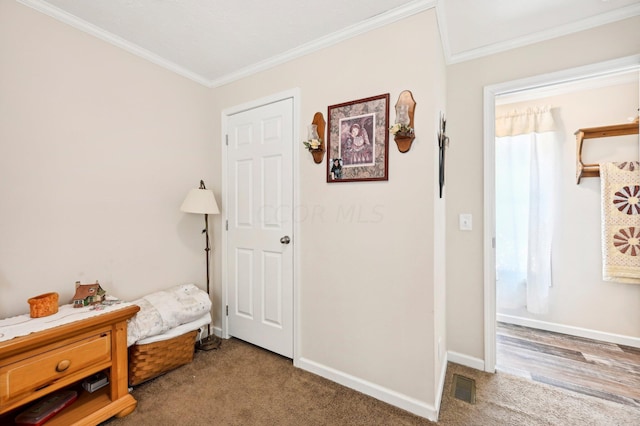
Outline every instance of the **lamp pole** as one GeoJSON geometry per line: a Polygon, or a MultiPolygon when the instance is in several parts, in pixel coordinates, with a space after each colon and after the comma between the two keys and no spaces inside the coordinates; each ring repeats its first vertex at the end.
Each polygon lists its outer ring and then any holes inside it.
{"type": "MultiPolygon", "coordinates": [[[[205,228],[202,233],[205,233],[206,287],[207,294],[211,297],[210,292],[210,254],[211,248],[210,243],[208,221],[208,215],[220,213],[212,191],[207,190],[203,180],[200,180],[200,185],[198,189],[192,189],[183,203],[181,210],[189,213],[204,214],[205,228]]],[[[207,323],[207,337],[204,339],[200,339],[196,346],[200,350],[208,350],[217,349],[221,343],[221,339],[211,333],[211,324],[207,323]]]]}
{"type": "MultiPolygon", "coordinates": [[[[196,345],[197,349],[207,351],[217,349],[221,343],[221,339],[211,333],[211,325],[210,322],[207,326],[207,336],[205,339],[201,339],[196,345]]],[[[205,237],[206,241],[205,245],[206,265],[206,287],[207,293],[211,298],[210,293],[210,242],[208,226],[208,213],[204,213],[205,225],[205,237]]],[[[206,188],[203,180],[201,180],[199,189],[206,190],[206,188]]]]}

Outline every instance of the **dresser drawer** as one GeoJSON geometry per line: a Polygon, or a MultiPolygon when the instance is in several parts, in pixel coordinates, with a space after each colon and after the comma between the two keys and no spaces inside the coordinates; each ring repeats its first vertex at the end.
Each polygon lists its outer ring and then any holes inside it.
{"type": "Polygon", "coordinates": [[[0,407],[7,403],[29,395],[40,389],[61,381],[70,376],[76,376],[84,370],[89,370],[99,363],[109,362],[111,358],[111,335],[108,331],[37,355],[22,359],[7,365],[0,367],[0,407]]]}

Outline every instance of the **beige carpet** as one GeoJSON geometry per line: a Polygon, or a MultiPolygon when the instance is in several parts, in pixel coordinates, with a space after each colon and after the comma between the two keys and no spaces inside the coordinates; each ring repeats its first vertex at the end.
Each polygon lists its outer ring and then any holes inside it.
{"type": "MultiPolygon", "coordinates": [[[[129,425],[420,425],[432,425],[429,421],[307,372],[293,367],[291,361],[235,339],[225,340],[219,350],[208,352],[197,352],[192,363],[134,388],[133,395],[139,401],[136,411],[126,417],[105,422],[108,426],[129,425]]],[[[516,425],[520,426],[539,425],[640,425],[640,410],[587,396],[573,393],[505,374],[489,374],[449,363],[439,423],[445,425],[516,425]],[[452,373],[475,379],[477,387],[476,404],[472,405],[451,397],[452,373]]]]}

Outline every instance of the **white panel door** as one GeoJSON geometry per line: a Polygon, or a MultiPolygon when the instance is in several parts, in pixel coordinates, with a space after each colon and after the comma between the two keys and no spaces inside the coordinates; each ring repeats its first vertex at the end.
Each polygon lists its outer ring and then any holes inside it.
{"type": "Polygon", "coordinates": [[[228,330],[230,335],[290,358],[293,357],[293,174],[293,99],[289,98],[228,116],[227,178],[228,186],[227,218],[228,222],[227,248],[228,293],[228,330]]]}

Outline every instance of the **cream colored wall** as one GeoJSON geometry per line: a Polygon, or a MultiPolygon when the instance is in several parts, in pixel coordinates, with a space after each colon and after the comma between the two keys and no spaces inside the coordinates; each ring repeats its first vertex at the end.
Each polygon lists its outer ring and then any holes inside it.
{"type": "Polygon", "coordinates": [[[484,359],[483,254],[483,90],[485,86],[623,57],[640,52],[640,18],[636,17],[586,31],[479,59],[449,66],[447,70],[447,95],[449,127],[451,142],[447,164],[447,336],[449,350],[474,358],[484,359]],[[458,231],[458,217],[460,213],[473,213],[474,230],[470,232],[458,231]]]}
{"type": "MultiPolygon", "coordinates": [[[[444,202],[437,201],[436,146],[435,136],[438,114],[444,106],[445,82],[444,67],[434,11],[428,11],[231,84],[214,89],[215,110],[219,111],[296,87],[301,92],[301,142],[306,136],[305,130],[317,110],[327,118],[327,106],[386,93],[391,95],[391,120],[395,117],[393,105],[402,89],[410,89],[417,103],[415,117],[417,137],[409,153],[401,154],[392,140],[389,151],[389,182],[326,183],[326,159],[320,166],[314,163],[310,154],[301,148],[298,159],[300,170],[300,210],[309,212],[301,218],[300,233],[293,240],[302,245],[300,264],[300,316],[301,358],[324,367],[433,406],[436,397],[434,343],[444,332],[444,311],[433,298],[443,293],[444,273],[434,263],[444,264],[443,238],[433,229],[444,221],[444,202]],[[398,40],[404,40],[403,51],[398,53],[398,40]]],[[[217,132],[220,127],[220,116],[211,117],[217,132]]],[[[217,160],[214,166],[219,171],[221,166],[217,160]]]]}
{"type": "MultiPolygon", "coordinates": [[[[300,357],[407,403],[411,409],[427,415],[435,413],[441,363],[435,342],[446,344],[444,321],[444,200],[437,200],[436,135],[438,115],[445,105],[445,70],[434,11],[425,12],[226,86],[209,90],[15,2],[0,0],[0,138],[0,195],[3,205],[0,227],[0,317],[28,312],[27,297],[50,291],[59,291],[63,302],[71,297],[75,280],[90,282],[98,279],[109,292],[127,300],[182,282],[204,283],[202,216],[182,214],[178,209],[187,191],[203,177],[221,201],[221,113],[224,109],[296,87],[300,88],[302,129],[318,110],[326,114],[329,105],[386,93],[391,94],[391,110],[401,90],[411,89],[417,102],[415,118],[417,137],[410,152],[401,155],[391,139],[388,182],[326,184],[326,163],[317,166],[306,151],[300,150],[300,205],[312,214],[304,217],[294,241],[302,243],[300,263],[300,357]],[[399,39],[407,41],[403,49],[414,54],[397,53],[399,39]]],[[[213,293],[221,296],[220,217],[213,217],[213,293]]],[[[215,324],[221,324],[220,311],[215,310],[215,324]]]]}
{"type": "Polygon", "coordinates": [[[179,207],[188,190],[197,186],[201,178],[210,183],[217,174],[211,167],[211,159],[219,154],[210,141],[214,139],[210,90],[13,1],[1,0],[0,6],[0,216],[0,318],[28,312],[27,298],[53,290],[60,294],[60,303],[67,303],[73,295],[75,281],[92,282],[99,280],[108,293],[130,300],[153,291],[186,282],[194,282],[205,288],[204,244],[202,216],[182,214],[179,207]]]}
{"type": "MultiPolygon", "coordinates": [[[[552,252],[553,256],[553,284],[549,293],[549,313],[542,315],[531,314],[524,308],[498,309],[498,313],[556,324],[561,324],[611,334],[640,338],[640,286],[603,281],[602,276],[600,190],[600,179],[583,178],[578,186],[575,179],[576,143],[574,134],[576,129],[627,123],[627,118],[635,115],[638,107],[638,84],[636,71],[634,83],[622,84],[574,92],[527,101],[497,106],[495,115],[547,105],[551,107],[558,125],[559,159],[559,180],[552,252]]],[[[584,142],[583,159],[585,163],[638,160],[638,136],[633,135],[594,140],[584,142]]]]}
{"type": "MultiPolygon", "coordinates": [[[[0,317],[27,312],[26,298],[43,292],[58,291],[64,300],[71,297],[74,280],[89,282],[99,278],[110,293],[129,299],[181,282],[203,283],[201,218],[177,211],[186,191],[203,178],[221,196],[220,112],[226,108],[294,87],[301,88],[303,125],[329,105],[389,92],[393,103],[402,89],[411,89],[417,101],[416,126],[418,137],[410,153],[402,154],[390,146],[389,182],[325,184],[325,164],[315,165],[306,151],[300,153],[301,204],[316,214],[308,216],[301,225],[302,256],[301,261],[301,357],[430,405],[437,398],[438,339],[455,351],[479,358],[483,357],[482,208],[482,90],[483,86],[638,53],[640,17],[446,68],[448,132],[452,142],[447,156],[446,233],[442,233],[444,201],[437,200],[435,168],[437,117],[445,104],[445,78],[434,11],[425,12],[251,77],[211,91],[12,1],[0,1],[0,195],[3,201],[0,242],[0,317]],[[457,231],[458,213],[474,213],[474,232],[457,231]],[[447,239],[447,337],[444,333],[444,235],[447,239]],[[398,40],[404,40],[406,55],[398,53],[398,40]],[[355,209],[352,217],[338,215],[346,209],[355,209]],[[335,241],[346,241],[338,250],[335,241]]],[[[220,255],[217,249],[213,257],[214,293],[221,294],[220,255]]],[[[215,248],[220,247],[220,220],[212,220],[215,248]]]]}

